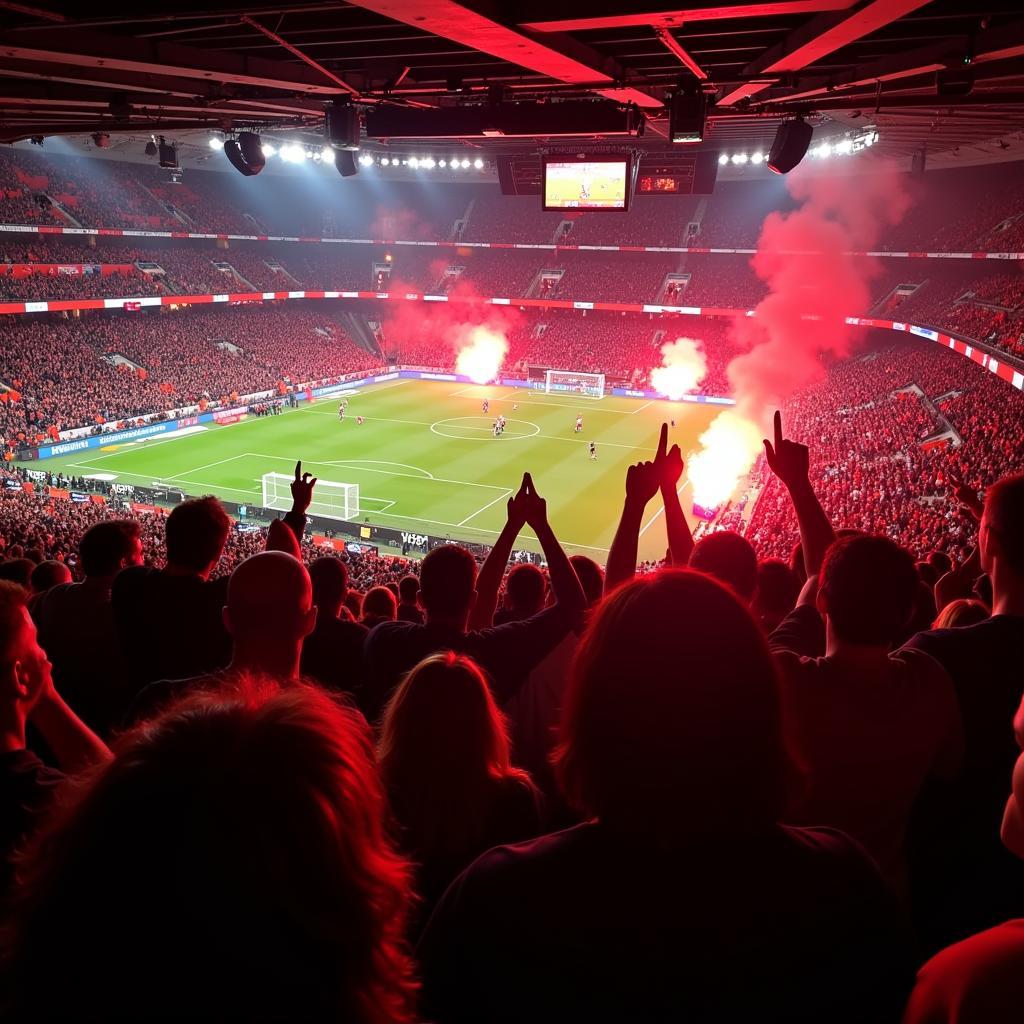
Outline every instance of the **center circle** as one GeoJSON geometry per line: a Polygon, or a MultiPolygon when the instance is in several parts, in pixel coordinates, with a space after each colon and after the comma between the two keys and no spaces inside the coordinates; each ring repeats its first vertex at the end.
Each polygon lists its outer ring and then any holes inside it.
{"type": "MultiPolygon", "coordinates": [[[[452,418],[434,422],[430,426],[431,431],[439,436],[463,440],[496,440],[493,436],[493,419],[486,416],[469,416],[452,418]]],[[[506,431],[501,438],[507,440],[515,440],[538,436],[541,428],[533,422],[514,419],[506,419],[506,431]],[[507,432],[515,423],[532,429],[531,432],[513,433],[507,432]]]]}

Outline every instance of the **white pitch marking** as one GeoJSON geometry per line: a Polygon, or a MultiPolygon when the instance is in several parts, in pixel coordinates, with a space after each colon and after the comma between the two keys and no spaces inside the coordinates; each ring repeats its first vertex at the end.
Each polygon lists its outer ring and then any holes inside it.
{"type": "MultiPolygon", "coordinates": [[[[664,512],[664,504],[662,504],[647,524],[642,527],[638,536],[643,536],[646,532],[664,512]]],[[[677,495],[681,495],[682,491],[689,485],[690,482],[688,478],[677,490],[677,495]]]]}
{"type": "Polygon", "coordinates": [[[475,512],[468,516],[458,524],[456,524],[456,528],[461,528],[473,518],[479,515],[514,492],[508,488],[504,493],[500,495],[475,512]]]}

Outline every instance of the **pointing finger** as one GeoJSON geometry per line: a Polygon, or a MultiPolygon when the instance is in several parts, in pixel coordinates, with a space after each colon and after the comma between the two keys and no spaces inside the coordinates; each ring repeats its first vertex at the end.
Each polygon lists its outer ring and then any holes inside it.
{"type": "Polygon", "coordinates": [[[783,439],[782,423],[780,410],[776,410],[774,417],[774,431],[775,449],[778,450],[781,446],[783,439]]]}
{"type": "Polygon", "coordinates": [[[667,423],[662,423],[656,457],[657,460],[661,460],[665,457],[667,449],[668,431],[668,427],[667,423]]]}

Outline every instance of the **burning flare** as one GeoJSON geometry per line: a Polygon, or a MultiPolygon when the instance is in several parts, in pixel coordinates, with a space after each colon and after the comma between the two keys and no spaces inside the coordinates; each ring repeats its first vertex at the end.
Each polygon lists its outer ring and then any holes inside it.
{"type": "Polygon", "coordinates": [[[651,375],[651,383],[655,389],[673,400],[678,400],[684,395],[694,390],[706,374],[707,366],[700,341],[684,337],[680,337],[661,346],[662,360],[663,365],[652,370],[651,375]]]}
{"type": "Polygon", "coordinates": [[[465,327],[457,341],[456,371],[470,378],[474,383],[481,384],[489,383],[497,377],[509,346],[505,335],[484,325],[465,327]]]}
{"type": "Polygon", "coordinates": [[[762,432],[755,424],[734,410],[726,410],[714,419],[700,438],[701,450],[691,457],[687,470],[693,489],[694,502],[705,508],[716,508],[730,498],[741,477],[749,471],[762,447],[762,432]]]}

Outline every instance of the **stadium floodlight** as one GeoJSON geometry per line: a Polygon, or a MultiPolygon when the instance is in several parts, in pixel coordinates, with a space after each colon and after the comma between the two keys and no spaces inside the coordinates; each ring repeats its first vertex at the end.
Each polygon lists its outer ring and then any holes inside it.
{"type": "Polygon", "coordinates": [[[750,156],[751,163],[755,165],[759,165],[764,162],[765,156],[761,151],[757,151],[750,156]]]}
{"type": "Polygon", "coordinates": [[[853,150],[853,141],[848,138],[844,138],[835,144],[835,151],[837,154],[844,155],[850,154],[853,150]]]}
{"type": "Polygon", "coordinates": [[[721,153],[719,157],[719,161],[718,161],[720,165],[724,165],[728,164],[729,160],[729,156],[725,153],[721,153]]]}
{"type": "Polygon", "coordinates": [[[385,157],[381,158],[381,165],[384,166],[389,166],[390,164],[390,160],[388,157],[385,157]]]}
{"type": "Polygon", "coordinates": [[[436,162],[432,156],[428,156],[420,160],[422,166],[428,169],[432,169],[436,166],[436,162]]]}
{"type": "Polygon", "coordinates": [[[474,160],[473,166],[477,169],[483,169],[484,165],[484,161],[479,157],[474,160]]]}
{"type": "Polygon", "coordinates": [[[732,156],[731,160],[734,165],[742,165],[747,163],[748,159],[747,154],[743,153],[737,153],[732,156]]]}
{"type": "Polygon", "coordinates": [[[359,158],[359,163],[363,166],[369,166],[373,164],[374,160],[373,156],[367,153],[362,153],[359,158]]]}
{"type": "Polygon", "coordinates": [[[813,155],[821,159],[828,158],[832,152],[832,146],[827,142],[822,142],[813,150],[813,155]]]}
{"type": "Polygon", "coordinates": [[[224,147],[224,143],[222,139],[214,136],[209,139],[209,144],[210,148],[216,151],[222,150],[224,147]]]}
{"type": "Polygon", "coordinates": [[[408,165],[411,168],[416,169],[419,165],[419,161],[417,157],[413,156],[409,158],[408,165]]]}
{"type": "Polygon", "coordinates": [[[274,157],[277,153],[277,148],[271,143],[263,143],[261,147],[263,153],[265,157],[274,157]]]}
{"type": "Polygon", "coordinates": [[[440,168],[444,168],[448,165],[447,164],[446,160],[442,158],[438,161],[438,165],[440,168]]]}

